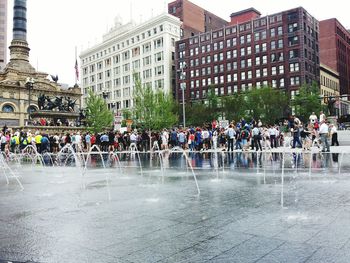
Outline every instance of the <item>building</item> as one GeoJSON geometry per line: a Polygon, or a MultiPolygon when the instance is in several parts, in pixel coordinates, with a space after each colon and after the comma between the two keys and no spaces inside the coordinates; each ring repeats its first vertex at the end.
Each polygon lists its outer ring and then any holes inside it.
{"type": "Polygon", "coordinates": [[[321,63],[326,65],[335,71],[339,72],[340,94],[350,94],[350,34],[338,20],[334,18],[320,21],[320,59],[321,63]]]}
{"type": "Polygon", "coordinates": [[[0,70],[1,72],[4,68],[7,62],[7,0],[0,0],[0,70]]]}
{"type": "Polygon", "coordinates": [[[342,115],[349,114],[350,110],[350,103],[347,99],[347,96],[340,95],[339,73],[333,70],[327,66],[321,63],[320,66],[320,94],[324,97],[323,104],[327,104],[329,99],[335,99],[335,108],[338,116],[342,115]]]}
{"type": "Polygon", "coordinates": [[[320,66],[320,95],[323,96],[327,97],[332,96],[338,96],[340,95],[339,82],[339,73],[333,70],[327,66],[321,63],[320,66]]]}
{"type": "Polygon", "coordinates": [[[174,16],[164,13],[149,20],[139,25],[130,22],[124,25],[117,19],[114,26],[108,33],[103,36],[103,42],[82,52],[80,55],[82,72],[83,105],[86,106],[89,89],[105,98],[109,108],[118,111],[122,109],[130,109],[133,105],[134,74],[137,74],[142,83],[150,86],[154,89],[162,89],[165,93],[173,92],[175,85],[175,77],[173,73],[175,66],[175,43],[180,37],[180,20],[174,16]]]}
{"type": "Polygon", "coordinates": [[[29,53],[30,49],[27,42],[27,33],[26,0],[14,0],[13,37],[10,47],[10,60],[5,67],[0,73],[0,126],[6,125],[9,127],[17,127],[21,128],[25,126],[32,128],[29,114],[39,110],[38,100],[39,96],[43,95],[53,97],[67,97],[79,101],[81,96],[80,89],[77,87],[67,89],[62,89],[58,83],[51,81],[47,78],[48,74],[41,72],[37,72],[29,62],[29,53]]]}
{"type": "MultiPolygon", "coordinates": [[[[319,48],[318,44],[319,24],[304,8],[300,7],[260,18],[259,13],[251,9],[255,15],[255,19],[243,22],[242,12],[231,15],[231,19],[238,19],[240,23],[209,32],[203,33],[176,42],[176,70],[182,73],[177,75],[177,87],[176,92],[178,100],[182,100],[181,87],[185,88],[185,101],[205,100],[209,88],[214,88],[216,94],[220,96],[229,95],[235,92],[244,91],[253,87],[270,86],[288,91],[293,95],[303,83],[310,84],[314,82],[319,83],[319,48]]],[[[249,15],[245,17],[250,19],[249,15]]]]}
{"type": "Polygon", "coordinates": [[[227,21],[204,9],[198,6],[187,0],[177,0],[168,4],[168,13],[173,15],[179,18],[183,22],[181,28],[181,38],[188,38],[192,36],[197,35],[200,33],[207,32],[221,28],[229,24],[227,21]]]}

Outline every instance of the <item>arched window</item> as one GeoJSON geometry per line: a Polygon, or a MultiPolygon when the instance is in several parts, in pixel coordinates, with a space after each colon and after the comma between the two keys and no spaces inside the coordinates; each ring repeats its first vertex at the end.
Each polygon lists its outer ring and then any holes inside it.
{"type": "Polygon", "coordinates": [[[14,110],[13,106],[12,106],[8,104],[4,105],[2,108],[2,112],[10,113],[14,112],[14,110]]]}
{"type": "Polygon", "coordinates": [[[37,109],[35,106],[31,105],[31,106],[27,108],[27,113],[32,113],[38,110],[37,109]]]}

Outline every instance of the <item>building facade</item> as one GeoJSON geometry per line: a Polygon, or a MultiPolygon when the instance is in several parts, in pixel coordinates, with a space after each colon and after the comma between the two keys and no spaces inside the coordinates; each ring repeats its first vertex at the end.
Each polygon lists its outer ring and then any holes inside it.
{"type": "Polygon", "coordinates": [[[166,93],[173,92],[175,85],[175,77],[173,73],[175,68],[175,43],[180,37],[180,19],[165,13],[139,25],[131,23],[123,25],[117,20],[114,27],[103,38],[103,42],[85,51],[80,54],[82,77],[83,107],[87,106],[86,105],[89,89],[105,99],[109,108],[118,111],[124,109],[128,109],[133,107],[133,92],[135,84],[134,78],[135,73],[144,85],[149,85],[154,89],[161,89],[166,93]]]}
{"type": "Polygon", "coordinates": [[[334,18],[326,20],[320,21],[320,61],[335,71],[339,72],[340,94],[350,94],[350,34],[338,20],[334,18]]]}
{"type": "Polygon", "coordinates": [[[185,88],[185,100],[188,101],[205,99],[209,89],[214,88],[216,94],[220,96],[229,95],[235,92],[244,91],[253,87],[270,86],[274,88],[283,89],[293,94],[303,83],[310,84],[315,81],[319,84],[319,48],[318,44],[319,24],[317,20],[300,7],[265,17],[260,17],[233,25],[178,41],[176,45],[176,68],[182,74],[177,74],[177,86],[176,93],[178,99],[181,103],[181,87],[185,88]]]}
{"type": "Polygon", "coordinates": [[[39,96],[43,95],[51,97],[69,97],[77,102],[77,108],[79,108],[79,103],[81,95],[79,87],[73,87],[68,89],[63,89],[58,83],[51,81],[47,78],[48,74],[41,72],[37,72],[29,62],[29,53],[30,49],[27,42],[27,29],[26,24],[27,20],[26,13],[27,15],[26,0],[14,0],[13,37],[10,47],[10,60],[2,71],[0,71],[0,126],[6,125],[9,127],[22,127],[26,126],[31,128],[31,120],[28,113],[39,110],[38,100],[39,96]]]}
{"type": "Polygon", "coordinates": [[[329,97],[330,96],[339,96],[340,94],[339,81],[339,73],[333,70],[327,66],[321,63],[320,66],[320,95],[323,96],[329,97]]]}
{"type": "Polygon", "coordinates": [[[1,72],[4,68],[7,62],[7,15],[7,0],[0,0],[0,70],[1,72]]]}
{"type": "Polygon", "coordinates": [[[229,24],[227,21],[204,9],[198,6],[187,0],[177,0],[168,4],[168,13],[173,15],[179,18],[183,22],[181,28],[181,38],[187,38],[205,32],[210,32],[208,31],[219,29],[229,24]]]}

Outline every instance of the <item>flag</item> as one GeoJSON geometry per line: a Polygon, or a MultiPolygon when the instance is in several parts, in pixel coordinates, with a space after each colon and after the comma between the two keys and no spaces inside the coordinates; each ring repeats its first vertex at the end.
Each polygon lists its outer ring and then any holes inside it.
{"type": "Polygon", "coordinates": [[[76,79],[78,82],[79,78],[79,75],[78,62],[76,58],[75,67],[74,66],[75,69],[75,73],[76,79]]]}

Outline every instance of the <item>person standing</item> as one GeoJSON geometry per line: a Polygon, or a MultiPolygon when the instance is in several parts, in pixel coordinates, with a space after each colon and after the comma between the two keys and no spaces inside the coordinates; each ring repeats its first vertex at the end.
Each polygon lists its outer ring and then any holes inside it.
{"type": "Polygon", "coordinates": [[[332,124],[330,125],[331,141],[331,146],[339,146],[337,131],[337,129],[336,125],[332,124]]]}
{"type": "Polygon", "coordinates": [[[322,144],[322,152],[328,152],[330,151],[330,147],[328,139],[329,131],[329,127],[326,122],[326,120],[323,120],[321,123],[319,130],[319,132],[322,144]]]}
{"type": "Polygon", "coordinates": [[[228,145],[228,151],[233,151],[234,149],[234,141],[236,133],[234,129],[230,123],[228,130],[227,128],[228,145]]]}
{"type": "Polygon", "coordinates": [[[255,125],[253,129],[252,128],[253,144],[253,148],[254,146],[257,152],[260,148],[260,151],[262,151],[262,148],[260,140],[261,140],[261,133],[259,128],[255,125]]]}
{"type": "Polygon", "coordinates": [[[326,115],[322,112],[324,111],[320,111],[319,123],[321,123],[321,122],[326,120],[326,115]]]}
{"type": "Polygon", "coordinates": [[[317,117],[315,113],[316,112],[311,112],[313,113],[309,116],[309,120],[312,125],[314,125],[317,121],[317,117]]]}

